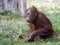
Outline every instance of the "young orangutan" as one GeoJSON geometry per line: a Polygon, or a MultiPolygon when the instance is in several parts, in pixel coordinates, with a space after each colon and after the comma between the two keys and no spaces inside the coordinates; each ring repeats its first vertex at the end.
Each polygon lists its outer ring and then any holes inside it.
{"type": "Polygon", "coordinates": [[[38,11],[36,7],[32,6],[34,7],[31,7],[26,10],[26,19],[30,26],[29,25],[30,28],[27,34],[25,35],[27,36],[24,36],[20,35],[19,38],[24,38],[26,42],[27,41],[35,41],[40,39],[41,38],[45,38],[43,39],[47,38],[52,37],[54,33],[53,28],[52,30],[52,25],[50,21],[45,15],[44,13],[38,11]]]}

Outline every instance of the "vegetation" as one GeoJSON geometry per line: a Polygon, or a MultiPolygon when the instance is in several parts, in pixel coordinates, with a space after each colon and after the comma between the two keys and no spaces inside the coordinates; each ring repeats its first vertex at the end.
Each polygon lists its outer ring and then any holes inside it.
{"type": "MultiPolygon", "coordinates": [[[[58,38],[59,39],[55,38],[50,38],[45,40],[43,39],[38,40],[40,41],[32,42],[25,42],[24,40],[20,40],[18,37],[19,34],[24,34],[25,35],[26,34],[29,27],[28,28],[28,24],[23,16],[13,13],[9,11],[2,11],[4,12],[0,12],[0,45],[60,45],[60,39],[58,38]]],[[[42,6],[44,5],[40,6],[39,7],[38,9],[46,14],[46,15],[51,21],[53,25],[53,28],[56,33],[60,33],[60,9],[58,5],[51,7],[52,6],[50,2],[50,5],[46,5],[42,6]]],[[[37,2],[38,2],[38,1],[37,0],[37,2]]],[[[35,4],[35,3],[34,2],[34,4],[35,4]]]]}

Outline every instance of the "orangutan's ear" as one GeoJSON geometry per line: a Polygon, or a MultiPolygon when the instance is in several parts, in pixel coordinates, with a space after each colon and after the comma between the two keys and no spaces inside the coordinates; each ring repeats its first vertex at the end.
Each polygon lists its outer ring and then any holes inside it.
{"type": "Polygon", "coordinates": [[[39,15],[36,13],[38,12],[36,7],[34,6],[32,6],[33,10],[34,8],[36,12],[35,15],[35,16],[39,15]]]}
{"type": "Polygon", "coordinates": [[[35,6],[31,6],[34,8],[35,8],[35,6]]]}
{"type": "Polygon", "coordinates": [[[38,12],[37,8],[34,6],[32,6],[33,9],[37,12],[38,12]]]}
{"type": "Polygon", "coordinates": [[[35,5],[34,7],[33,5],[32,8],[36,9],[35,5]]]}

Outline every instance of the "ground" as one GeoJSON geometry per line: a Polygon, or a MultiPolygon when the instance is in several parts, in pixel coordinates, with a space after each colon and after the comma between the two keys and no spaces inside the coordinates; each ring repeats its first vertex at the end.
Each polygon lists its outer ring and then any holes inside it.
{"type": "MultiPolygon", "coordinates": [[[[45,40],[44,39],[40,39],[39,41],[36,41],[36,42],[26,42],[24,40],[21,40],[18,37],[19,34],[24,34],[25,35],[26,34],[29,27],[28,27],[29,26],[25,19],[23,16],[18,15],[14,13],[13,14],[8,13],[8,14],[5,14],[6,12],[4,13],[4,15],[2,13],[0,13],[0,45],[60,45],[60,37],[57,38],[49,38],[45,40]]],[[[60,33],[60,9],[59,7],[58,4],[52,4],[52,5],[50,4],[44,6],[43,3],[42,6],[39,5],[39,6],[37,6],[39,10],[40,10],[45,13],[46,15],[51,21],[53,25],[53,28],[55,32],[60,35],[59,33],[60,33]],[[53,5],[54,5],[54,6],[53,5]],[[53,7],[52,6],[53,6],[53,7]]],[[[28,7],[30,7],[28,6],[28,7]]],[[[35,3],[34,3],[35,4],[35,3]]]]}

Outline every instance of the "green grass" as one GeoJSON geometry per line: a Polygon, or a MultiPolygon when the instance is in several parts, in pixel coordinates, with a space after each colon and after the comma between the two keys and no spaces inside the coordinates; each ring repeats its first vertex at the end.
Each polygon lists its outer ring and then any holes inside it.
{"type": "MultiPolygon", "coordinates": [[[[45,40],[44,39],[41,39],[39,41],[36,41],[36,42],[26,42],[23,39],[21,40],[18,37],[19,34],[24,34],[25,35],[27,32],[29,28],[28,24],[23,16],[16,14],[9,11],[4,11],[2,13],[0,12],[0,45],[60,45],[60,38],[57,39],[57,38],[49,38],[45,40]]],[[[52,5],[50,4],[48,5],[48,4],[47,5],[42,5],[41,7],[40,5],[37,5],[38,6],[38,9],[46,14],[47,17],[50,19],[53,25],[53,28],[55,32],[60,33],[60,9],[58,5],[56,5],[56,8],[52,8],[52,6],[54,7],[55,6],[55,4],[52,5]],[[51,13],[51,11],[54,11],[51,13]],[[53,5],[54,5],[54,6],[53,5]]],[[[35,4],[35,2],[34,3],[35,4]]],[[[40,0],[39,0],[40,1],[40,0]]],[[[38,1],[37,2],[38,2],[38,1]]],[[[28,6],[29,7],[29,6],[28,6]]]]}
{"type": "MultiPolygon", "coordinates": [[[[29,27],[28,28],[28,23],[26,21],[24,17],[20,16],[20,18],[17,14],[17,16],[18,18],[15,17],[16,15],[8,15],[9,17],[8,19],[7,16],[0,15],[1,19],[0,20],[0,45],[60,45],[60,39],[50,38],[45,40],[43,39],[38,40],[40,41],[32,42],[25,42],[24,40],[20,40],[18,37],[19,34],[24,34],[25,35],[26,34],[29,27]],[[13,16],[12,18],[11,20],[11,16],[13,16]],[[15,18],[15,19],[14,20],[14,18],[15,18]]],[[[57,13],[53,14],[49,13],[46,13],[46,15],[51,21],[52,22],[54,31],[57,31],[55,32],[60,33],[60,17],[58,16],[60,16],[59,12],[57,16],[57,13]]]]}

